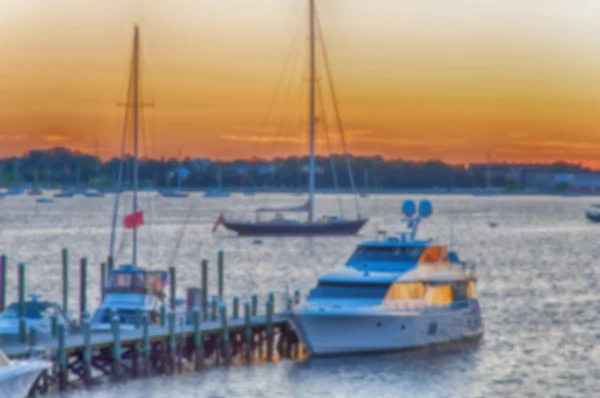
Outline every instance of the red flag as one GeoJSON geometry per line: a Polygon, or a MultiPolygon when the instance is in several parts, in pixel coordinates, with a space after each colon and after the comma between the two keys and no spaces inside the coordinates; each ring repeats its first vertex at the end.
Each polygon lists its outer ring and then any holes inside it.
{"type": "Polygon", "coordinates": [[[138,227],[144,224],[143,216],[143,212],[144,211],[140,210],[138,211],[133,213],[125,216],[124,219],[124,227],[128,229],[133,229],[138,227]]]}
{"type": "Polygon", "coordinates": [[[226,221],[225,218],[222,213],[219,216],[219,217],[213,227],[212,232],[215,233],[218,226],[226,221]]]}

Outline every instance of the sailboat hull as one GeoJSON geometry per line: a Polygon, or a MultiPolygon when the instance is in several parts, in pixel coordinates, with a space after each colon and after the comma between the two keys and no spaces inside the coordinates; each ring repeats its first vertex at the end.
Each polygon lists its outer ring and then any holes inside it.
{"type": "Polygon", "coordinates": [[[224,222],[223,225],[228,229],[235,232],[240,236],[339,236],[356,235],[368,220],[362,219],[361,220],[345,221],[338,221],[326,223],[294,223],[288,224],[269,222],[247,223],[241,222],[224,222]]]}

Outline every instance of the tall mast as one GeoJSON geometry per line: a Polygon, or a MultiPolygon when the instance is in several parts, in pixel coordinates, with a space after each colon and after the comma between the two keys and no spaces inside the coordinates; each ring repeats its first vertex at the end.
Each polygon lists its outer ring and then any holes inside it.
{"type": "MultiPolygon", "coordinates": [[[[137,25],[135,25],[134,32],[134,43],[133,66],[133,114],[134,146],[133,173],[133,213],[138,212],[138,199],[137,195],[138,187],[138,122],[139,100],[139,29],[137,25]]],[[[132,262],[133,266],[137,266],[137,228],[133,228],[132,262]]]]}
{"type": "Polygon", "coordinates": [[[314,202],[315,180],[315,157],[314,159],[315,139],[315,20],[315,5],[314,0],[309,0],[310,15],[309,19],[310,39],[310,123],[309,169],[309,210],[308,221],[312,223],[314,215],[314,202]]]}

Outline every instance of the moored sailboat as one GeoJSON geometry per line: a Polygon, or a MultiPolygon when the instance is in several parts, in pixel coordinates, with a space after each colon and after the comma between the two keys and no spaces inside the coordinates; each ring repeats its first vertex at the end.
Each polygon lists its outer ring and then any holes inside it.
{"type": "MultiPolygon", "coordinates": [[[[317,122],[316,107],[317,92],[316,83],[316,37],[317,23],[315,0],[309,0],[309,17],[310,49],[309,66],[310,72],[309,139],[308,190],[309,197],[306,203],[300,206],[292,207],[272,208],[264,207],[256,210],[256,221],[239,221],[229,220],[221,213],[212,231],[221,225],[241,236],[311,236],[354,235],[365,225],[368,219],[360,217],[360,211],[355,220],[348,220],[342,217],[332,216],[315,217],[315,176],[317,170],[315,160],[315,131],[317,122]],[[307,220],[303,222],[291,219],[287,219],[282,216],[283,212],[302,213],[307,213],[307,220]],[[260,213],[276,213],[274,218],[266,221],[260,220],[260,213]]],[[[336,115],[340,132],[343,133],[336,104],[336,115]]],[[[352,187],[355,192],[354,181],[350,167],[348,167],[352,187]]],[[[321,47],[327,67],[327,59],[323,42],[321,47]]],[[[334,99],[333,84],[329,75],[329,81],[334,99]]]]}

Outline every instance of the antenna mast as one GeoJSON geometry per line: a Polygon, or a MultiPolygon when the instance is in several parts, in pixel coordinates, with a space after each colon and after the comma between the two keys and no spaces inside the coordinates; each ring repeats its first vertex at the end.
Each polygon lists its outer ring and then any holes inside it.
{"type": "MultiPolygon", "coordinates": [[[[138,188],[138,124],[139,102],[139,29],[137,25],[135,25],[134,32],[134,43],[133,66],[133,112],[134,148],[133,171],[133,213],[135,214],[138,210],[138,198],[137,194],[138,188]]],[[[132,266],[137,266],[137,228],[133,228],[132,262],[132,266]]]]}
{"type": "Polygon", "coordinates": [[[315,140],[315,20],[315,5],[314,0],[309,0],[309,10],[310,48],[310,127],[309,131],[310,135],[309,160],[309,210],[308,219],[309,223],[313,221],[314,215],[314,202],[315,180],[315,158],[314,160],[315,140]]]}

